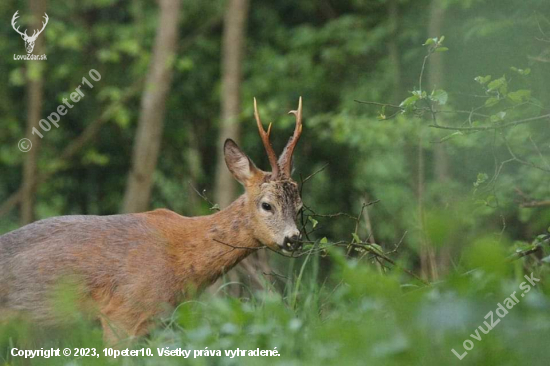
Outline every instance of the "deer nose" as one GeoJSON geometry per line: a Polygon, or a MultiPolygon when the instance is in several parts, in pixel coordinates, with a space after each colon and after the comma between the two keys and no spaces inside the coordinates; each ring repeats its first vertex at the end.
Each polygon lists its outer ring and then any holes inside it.
{"type": "Polygon", "coordinates": [[[288,251],[294,251],[298,250],[302,248],[302,244],[300,240],[301,239],[300,235],[293,235],[289,237],[285,237],[283,245],[283,249],[287,250],[288,251]]]}

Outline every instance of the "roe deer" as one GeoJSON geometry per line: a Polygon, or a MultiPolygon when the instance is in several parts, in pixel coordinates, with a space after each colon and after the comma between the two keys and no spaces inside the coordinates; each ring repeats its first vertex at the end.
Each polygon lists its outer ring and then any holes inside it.
{"type": "Polygon", "coordinates": [[[291,179],[292,155],[302,131],[302,101],[300,97],[298,109],[290,112],[296,119],[295,131],[278,160],[270,142],[271,125],[264,131],[254,98],[254,113],[258,129],[272,169],[271,174],[258,169],[232,139],[226,139],[224,146],[225,161],[232,174],[245,188],[245,193],[224,210],[208,216],[186,217],[165,209],[141,213],[106,216],[64,216],[45,219],[0,236],[0,313],[10,311],[27,314],[34,319],[47,323],[55,323],[59,320],[52,302],[51,293],[59,281],[65,278],[79,279],[78,299],[84,304],[91,304],[98,310],[106,343],[113,343],[122,338],[147,334],[154,318],[165,312],[166,306],[175,307],[189,286],[200,290],[210,284],[256,249],[264,247],[287,254],[301,248],[299,231],[295,222],[296,216],[302,205],[297,183],[291,179]]]}

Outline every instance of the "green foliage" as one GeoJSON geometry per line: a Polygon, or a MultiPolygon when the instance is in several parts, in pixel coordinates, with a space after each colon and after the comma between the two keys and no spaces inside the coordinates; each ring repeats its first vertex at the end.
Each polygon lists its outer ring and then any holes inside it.
{"type": "MultiPolygon", "coordinates": [[[[155,355],[151,357],[122,357],[115,360],[104,356],[101,335],[96,328],[79,316],[68,316],[72,321],[65,328],[47,331],[26,326],[26,322],[1,324],[0,329],[0,363],[7,365],[53,365],[69,363],[76,365],[140,365],[165,364],[251,365],[264,364],[275,365],[327,363],[352,364],[378,363],[390,365],[415,364],[432,365],[458,363],[451,349],[464,352],[463,343],[468,338],[476,345],[461,362],[467,365],[527,364],[542,365],[549,355],[544,343],[550,333],[547,308],[550,299],[545,291],[548,274],[535,273],[534,277],[541,280],[522,297],[523,290],[519,286],[526,278],[513,278],[514,264],[504,261],[503,246],[488,237],[477,241],[468,249],[463,266],[435,285],[419,288],[399,276],[398,272],[382,275],[365,263],[336,256],[332,276],[322,287],[315,286],[311,262],[305,264],[297,275],[303,283],[286,297],[270,290],[249,293],[243,299],[204,295],[200,299],[184,302],[158,326],[149,338],[139,340],[130,345],[131,349],[151,348],[155,355]],[[207,347],[212,350],[257,349],[277,349],[280,357],[205,357],[184,360],[180,357],[158,357],[156,349],[168,346],[172,349],[203,350],[207,347]],[[84,348],[96,347],[102,353],[99,358],[76,357],[40,358],[26,360],[10,356],[10,348],[84,348]],[[514,292],[519,301],[488,334],[481,333],[481,340],[477,341],[470,336],[486,320],[485,315],[492,310],[496,321],[499,317],[493,311],[514,292]]],[[[64,307],[64,314],[75,314],[69,297],[60,292],[59,308],[64,307]]]]}

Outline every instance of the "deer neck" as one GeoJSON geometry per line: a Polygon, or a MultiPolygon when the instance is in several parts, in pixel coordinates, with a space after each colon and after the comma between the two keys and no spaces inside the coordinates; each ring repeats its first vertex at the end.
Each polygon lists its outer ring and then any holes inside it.
{"type": "Polygon", "coordinates": [[[203,287],[210,284],[260,247],[260,242],[254,237],[253,226],[253,218],[248,208],[249,202],[245,193],[225,209],[212,215],[188,219],[184,236],[188,240],[180,242],[177,252],[179,277],[183,280],[189,280],[199,287],[203,287]]]}
{"type": "Polygon", "coordinates": [[[258,240],[254,238],[253,223],[253,219],[249,209],[249,204],[247,195],[243,194],[229,206],[223,210],[213,215],[209,216],[208,229],[205,234],[205,240],[214,242],[221,245],[215,246],[214,252],[218,252],[220,248],[233,251],[238,251],[237,248],[240,248],[246,252],[251,252],[245,248],[253,250],[261,245],[258,240]]]}

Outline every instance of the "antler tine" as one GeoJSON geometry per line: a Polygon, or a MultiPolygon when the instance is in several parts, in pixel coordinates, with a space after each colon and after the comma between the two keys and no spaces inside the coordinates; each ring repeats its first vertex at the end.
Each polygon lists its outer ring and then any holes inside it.
{"type": "Polygon", "coordinates": [[[268,131],[266,133],[262,124],[258,110],[256,98],[254,98],[254,114],[259,132],[261,138],[267,154],[272,170],[272,177],[278,177],[279,169],[277,161],[277,157],[269,140],[272,126],[271,122],[268,127],[268,131]]]}
{"type": "Polygon", "coordinates": [[[49,19],[49,18],[45,12],[45,16],[42,17],[45,18],[45,23],[44,21],[42,22],[43,26],[41,30],[37,31],[38,30],[35,30],[32,37],[36,37],[43,32],[43,31],[48,23],[49,19]]]}
{"type": "Polygon", "coordinates": [[[16,21],[20,16],[18,14],[18,9],[12,18],[12,23],[11,21],[12,27],[15,31],[21,35],[23,35],[27,36],[26,31],[26,29],[24,33],[23,33],[19,31],[20,26],[19,25],[16,29],[16,21]]]}
{"type": "Polygon", "coordinates": [[[283,173],[290,178],[292,166],[292,157],[294,149],[301,135],[303,127],[302,122],[302,96],[299,99],[298,109],[290,111],[287,113],[295,115],[296,121],[296,126],[293,135],[285,147],[281,156],[279,160],[279,164],[283,171],[283,173]]]}

